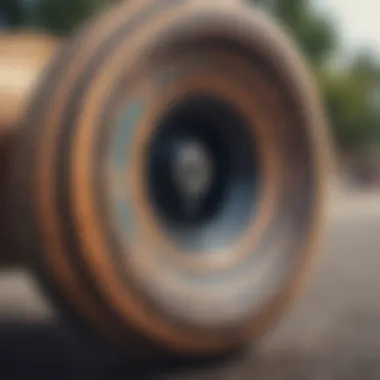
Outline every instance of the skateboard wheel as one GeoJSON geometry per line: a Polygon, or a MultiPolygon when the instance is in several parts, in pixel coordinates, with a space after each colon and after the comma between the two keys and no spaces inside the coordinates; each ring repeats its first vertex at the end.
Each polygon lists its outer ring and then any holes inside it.
{"type": "Polygon", "coordinates": [[[29,108],[25,130],[15,156],[13,191],[14,227],[22,237],[19,249],[28,251],[43,282],[57,293],[68,311],[108,340],[122,346],[135,345],[137,340],[174,353],[210,355],[225,351],[259,338],[278,318],[298,292],[315,256],[315,247],[323,222],[323,203],[327,170],[327,131],[318,94],[299,53],[280,28],[258,11],[237,2],[162,1],[132,2],[122,5],[86,26],[75,39],[67,42],[51,64],[29,108]]]}

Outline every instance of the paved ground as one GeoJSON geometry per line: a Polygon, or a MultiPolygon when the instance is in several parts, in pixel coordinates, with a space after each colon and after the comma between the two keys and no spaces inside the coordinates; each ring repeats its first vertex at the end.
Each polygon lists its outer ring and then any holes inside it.
{"type": "MultiPolygon", "coordinates": [[[[260,347],[252,350],[217,367],[172,370],[158,377],[163,380],[212,379],[224,380],[237,379],[274,380],[331,380],[341,379],[380,380],[380,213],[380,195],[368,194],[342,194],[334,192],[331,201],[331,210],[329,220],[329,233],[326,239],[324,252],[318,269],[308,289],[298,304],[284,319],[275,331],[267,337],[260,347]]],[[[89,352],[81,352],[81,346],[73,345],[67,335],[54,321],[54,315],[39,296],[25,273],[18,272],[0,276],[0,309],[4,321],[0,326],[0,363],[1,379],[28,378],[38,373],[40,379],[90,378],[95,379],[145,379],[140,372],[131,372],[128,365],[117,361],[95,357],[89,352]],[[26,316],[35,322],[31,324],[20,323],[26,316]]]]}

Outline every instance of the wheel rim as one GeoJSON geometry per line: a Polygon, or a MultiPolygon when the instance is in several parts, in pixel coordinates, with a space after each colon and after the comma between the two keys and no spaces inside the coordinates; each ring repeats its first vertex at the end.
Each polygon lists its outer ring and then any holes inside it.
{"type": "MultiPolygon", "coordinates": [[[[113,49],[97,67],[89,55],[83,62],[97,69],[78,83],[72,80],[64,96],[54,96],[58,116],[46,108],[37,146],[42,149],[33,162],[38,173],[38,192],[33,200],[45,210],[38,222],[39,233],[44,236],[44,259],[52,269],[57,280],[70,297],[77,298],[76,307],[82,309],[81,300],[91,299],[92,305],[82,312],[94,319],[102,306],[105,316],[120,327],[131,326],[165,345],[187,351],[206,351],[225,348],[259,334],[278,313],[298,283],[294,278],[295,269],[307,265],[311,257],[307,251],[319,221],[319,213],[315,212],[322,194],[319,184],[325,167],[321,156],[324,140],[316,131],[321,121],[318,115],[319,107],[308,93],[309,88],[302,85],[304,72],[293,69],[293,53],[287,53],[288,46],[281,48],[277,33],[261,22],[259,18],[237,8],[231,11],[214,6],[182,6],[160,16],[151,26],[147,25],[130,41],[120,39],[119,55],[113,49]],[[225,274],[237,265],[244,266],[244,248],[236,261],[227,260],[201,261],[191,255],[175,255],[175,246],[168,255],[158,251],[148,254],[139,255],[134,234],[120,234],[116,210],[110,203],[114,195],[112,188],[115,173],[101,154],[102,160],[93,159],[103,152],[109,159],[108,144],[98,144],[102,139],[97,134],[102,127],[99,117],[105,101],[116,99],[117,107],[103,121],[112,129],[118,126],[118,119],[126,101],[151,101],[168,83],[151,86],[150,80],[140,83],[130,82],[128,99],[116,84],[123,84],[146,66],[146,57],[156,54],[169,41],[173,48],[190,36],[201,39],[208,38],[214,44],[216,35],[227,46],[238,45],[244,50],[253,49],[267,63],[275,57],[281,60],[283,88],[295,90],[282,93],[275,82],[264,86],[274,98],[266,97],[266,107],[273,106],[275,118],[284,127],[296,119],[302,138],[292,144],[286,131],[287,143],[280,148],[279,140],[285,136],[268,137],[275,130],[266,127],[273,115],[260,109],[254,119],[262,117],[261,132],[270,143],[258,144],[265,164],[263,185],[268,187],[260,193],[268,195],[262,215],[267,215],[267,220],[261,219],[260,228],[252,225],[256,243],[247,238],[249,248],[258,243],[263,244],[263,231],[269,241],[277,229],[282,231],[292,241],[294,232],[283,229],[285,215],[290,218],[293,211],[302,218],[293,218],[292,229],[300,227],[303,234],[282,258],[287,267],[286,281],[283,274],[278,274],[279,283],[257,301],[247,304],[246,300],[256,298],[252,293],[240,293],[239,286],[243,286],[261,293],[262,288],[254,286],[261,276],[252,273],[247,284],[230,285],[225,274]],[[218,311],[232,308],[230,301],[240,294],[239,305],[247,305],[235,314],[230,314],[227,319],[219,318],[218,311]],[[161,257],[165,260],[164,266],[173,265],[171,275],[175,275],[184,283],[180,286],[164,271],[159,272],[156,268],[162,268],[161,257]],[[292,160],[298,161],[300,157],[306,158],[299,168],[300,177],[290,178],[284,182],[290,169],[298,168],[292,160]],[[74,113],[70,130],[58,120],[66,114],[74,113]],[[56,227],[57,236],[70,237],[70,243],[51,238],[51,225],[56,227]],[[78,106],[66,107],[65,101],[75,93],[79,98],[78,106]],[[291,99],[289,103],[281,101],[281,113],[277,108],[276,92],[291,99]],[[294,148],[294,155],[287,155],[287,164],[281,164],[284,151],[294,148]],[[222,305],[210,303],[208,298],[216,295],[222,299],[222,305]],[[60,128],[64,128],[66,137],[64,142],[56,140],[60,128]],[[286,197],[299,198],[296,208],[289,204],[286,197]],[[56,175],[52,163],[57,160],[62,163],[56,175]],[[210,276],[217,280],[210,289],[206,281],[210,276]],[[69,218],[62,220],[57,209],[68,214],[69,218]],[[189,314],[189,308],[202,311],[196,315],[189,314]],[[245,25],[250,32],[236,28],[238,24],[245,25]],[[191,290],[192,295],[186,303],[186,289],[191,290]],[[137,58],[135,64],[127,65],[132,56],[137,58]],[[170,303],[179,299],[178,307],[172,308],[170,303]],[[209,314],[206,318],[202,306],[207,306],[209,314]],[[315,168],[305,178],[306,168],[315,168]],[[231,291],[225,293],[218,281],[231,291]],[[80,279],[84,272],[87,279],[85,283],[80,279]],[[267,229],[267,223],[275,221],[274,225],[267,229]],[[192,282],[196,282],[201,288],[193,287],[192,282]],[[130,70],[125,77],[126,64],[130,70]],[[288,190],[280,192],[285,184],[288,190]],[[125,235],[130,237],[124,245],[125,235]],[[57,158],[57,151],[64,156],[57,158]],[[80,273],[78,263],[84,271],[80,273]],[[305,110],[311,104],[311,109],[305,110]]],[[[139,122],[139,133],[135,136],[137,144],[130,150],[131,170],[122,166],[121,182],[115,189],[129,189],[135,202],[132,206],[145,230],[155,225],[155,214],[147,211],[149,202],[145,177],[146,153],[152,122],[162,108],[155,105],[139,122]]],[[[224,78],[209,69],[209,78],[215,74],[218,80],[207,84],[207,91],[217,83],[223,83],[224,78]]],[[[158,246],[167,238],[156,228],[154,239],[158,246]]],[[[266,82],[262,71],[254,69],[255,83],[266,82]]],[[[204,88],[206,82],[204,77],[193,82],[204,88]]],[[[256,105],[252,100],[248,103],[254,108],[262,105],[258,95],[256,105]]],[[[58,76],[63,82],[66,72],[62,67],[58,76]]],[[[214,87],[228,99],[231,95],[226,91],[214,87]]],[[[282,236],[277,236],[277,244],[283,244],[282,236]]],[[[240,95],[238,104],[243,104],[242,98],[250,98],[240,95]]],[[[191,85],[181,89],[188,93],[191,85]]],[[[225,82],[232,82],[227,74],[225,82]]],[[[166,248],[173,243],[160,246],[166,248]]]]}

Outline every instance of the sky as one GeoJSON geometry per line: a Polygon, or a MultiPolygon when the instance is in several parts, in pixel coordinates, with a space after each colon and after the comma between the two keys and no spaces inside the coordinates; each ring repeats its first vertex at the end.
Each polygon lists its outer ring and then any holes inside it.
{"type": "Polygon", "coordinates": [[[377,56],[380,57],[380,0],[317,0],[319,7],[328,14],[336,19],[339,27],[340,34],[342,35],[344,47],[344,54],[352,52],[361,47],[369,47],[375,51],[377,56]]]}

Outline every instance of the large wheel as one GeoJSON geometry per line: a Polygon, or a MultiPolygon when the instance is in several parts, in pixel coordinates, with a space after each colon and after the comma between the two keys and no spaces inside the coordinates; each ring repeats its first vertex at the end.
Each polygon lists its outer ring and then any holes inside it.
{"type": "Polygon", "coordinates": [[[278,318],[301,288],[315,257],[315,250],[322,228],[327,167],[327,131],[319,98],[314,85],[297,50],[280,29],[266,16],[237,2],[165,1],[130,1],[87,26],[78,37],[66,44],[51,65],[30,106],[25,130],[15,158],[12,213],[21,251],[28,252],[40,278],[67,312],[108,340],[123,347],[134,346],[139,342],[176,353],[209,355],[225,351],[259,338],[278,318]]]}

